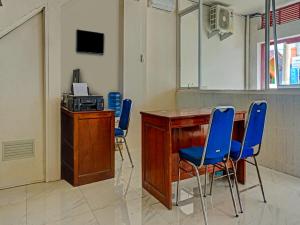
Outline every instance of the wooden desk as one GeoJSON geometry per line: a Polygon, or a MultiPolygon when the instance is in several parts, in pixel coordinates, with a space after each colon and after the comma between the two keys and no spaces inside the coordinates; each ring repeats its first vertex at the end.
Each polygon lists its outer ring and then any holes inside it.
{"type": "MultiPolygon", "coordinates": [[[[211,109],[185,109],[187,110],[167,111],[141,112],[142,118],[142,183],[143,187],[169,209],[172,209],[172,182],[177,181],[178,175],[178,167],[179,157],[178,153],[179,149],[194,146],[204,145],[211,112],[211,109]]],[[[237,140],[241,140],[244,132],[245,111],[240,111],[236,112],[233,136],[233,138],[237,140]]],[[[244,161],[240,161],[238,165],[238,170],[237,174],[239,182],[245,183],[246,176],[245,178],[246,169],[244,161]]],[[[187,174],[182,174],[183,179],[191,177],[187,174]]],[[[199,173],[204,174],[203,169],[199,173]]],[[[207,170],[211,172],[211,167],[207,170]]]]}
{"type": "Polygon", "coordinates": [[[63,107],[61,110],[61,177],[70,183],[75,186],[81,185],[106,179],[113,178],[115,173],[114,127],[114,112],[110,110],[86,112],[72,112],[63,107]]]}

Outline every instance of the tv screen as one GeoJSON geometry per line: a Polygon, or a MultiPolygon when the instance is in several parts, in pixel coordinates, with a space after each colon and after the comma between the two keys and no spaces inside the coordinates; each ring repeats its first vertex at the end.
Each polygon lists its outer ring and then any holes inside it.
{"type": "Polygon", "coordinates": [[[77,30],[77,52],[85,53],[102,54],[100,55],[104,54],[104,35],[103,33],[99,33],[87,31],[77,30]]]}

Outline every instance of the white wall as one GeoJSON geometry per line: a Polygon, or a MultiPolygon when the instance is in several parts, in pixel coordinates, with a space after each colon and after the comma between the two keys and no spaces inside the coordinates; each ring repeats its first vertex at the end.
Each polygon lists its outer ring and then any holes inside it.
{"type": "MultiPolygon", "coordinates": [[[[244,52],[245,30],[245,18],[237,15],[235,15],[234,20],[234,34],[228,38],[221,42],[218,36],[208,39],[206,35],[203,35],[204,38],[203,43],[203,80],[201,77],[202,84],[202,88],[213,89],[228,89],[237,90],[244,89],[244,52]]],[[[204,12],[205,21],[207,21],[208,15],[208,9],[206,6],[204,12]]],[[[203,29],[208,30],[205,25],[203,29]]],[[[204,23],[207,25],[209,23],[204,23]]]]}
{"type": "Polygon", "coordinates": [[[148,8],[147,13],[147,60],[147,100],[146,109],[150,110],[161,109],[171,109],[175,107],[176,81],[176,18],[175,13],[170,13],[152,8],[148,8]]]}
{"type": "Polygon", "coordinates": [[[45,4],[46,0],[28,0],[24,1],[20,0],[4,0],[6,1],[2,1],[4,7],[0,7],[0,32],[4,29],[13,24],[24,16],[25,16],[31,11],[36,8],[40,7],[41,5],[45,4]]]}
{"type": "Polygon", "coordinates": [[[133,99],[133,111],[129,135],[129,143],[140,151],[141,129],[141,123],[140,111],[145,110],[170,109],[175,107],[176,77],[176,18],[175,13],[170,13],[147,7],[147,0],[137,1],[129,0],[125,0],[125,27],[124,44],[125,48],[124,53],[124,96],[133,99]],[[144,62],[139,61],[142,54],[144,57],[144,62]]]}
{"type": "MultiPolygon", "coordinates": [[[[260,49],[261,44],[265,42],[264,31],[266,30],[262,29],[259,29],[260,25],[260,17],[256,18],[252,18],[250,24],[250,89],[259,89],[260,87],[260,77],[261,73],[260,73],[261,51],[261,47],[260,49]]],[[[299,20],[297,21],[296,21],[281,25],[277,25],[277,29],[278,39],[286,38],[288,37],[299,36],[300,34],[300,20],[299,20]]],[[[270,31],[271,35],[271,39],[273,39],[273,31],[271,27],[270,31]]]]}
{"type": "Polygon", "coordinates": [[[119,56],[122,51],[120,51],[120,24],[119,22],[120,0],[107,0],[103,1],[95,0],[84,1],[80,0],[73,0],[62,6],[62,50],[62,74],[61,72],[62,83],[61,88],[63,92],[70,92],[70,88],[72,80],[72,75],[73,69],[79,68],[81,71],[81,80],[88,83],[91,93],[105,96],[106,101],[108,92],[113,91],[119,91],[120,75],[120,67],[119,56]],[[78,29],[90,31],[104,33],[105,37],[104,55],[100,55],[79,53],[76,52],[76,30],[78,29]]]}
{"type": "MultiPolygon", "coordinates": [[[[204,25],[203,28],[203,58],[201,84],[201,88],[206,89],[230,89],[235,90],[244,89],[244,55],[245,27],[245,19],[243,16],[235,15],[234,20],[234,34],[221,42],[218,35],[215,36],[209,39],[207,34],[208,28],[209,8],[204,5],[203,16],[204,25]]],[[[181,42],[184,43],[183,60],[183,65],[184,67],[182,72],[188,76],[197,76],[198,60],[194,58],[197,57],[197,51],[198,46],[195,42],[197,38],[198,22],[198,13],[194,12],[188,15],[183,18],[183,20],[188,20],[184,23],[190,25],[182,30],[185,33],[181,42]],[[191,50],[189,52],[185,49],[191,50]],[[191,35],[186,35],[187,33],[191,35]]]]}
{"type": "Polygon", "coordinates": [[[147,93],[146,95],[147,88],[146,57],[146,49],[147,11],[147,1],[139,1],[125,0],[124,5],[124,66],[123,89],[124,97],[132,99],[133,103],[128,139],[129,146],[139,150],[140,149],[141,129],[140,111],[146,106],[147,93]],[[142,63],[140,58],[142,54],[145,59],[142,63]]]}
{"type": "Polygon", "coordinates": [[[300,141],[299,137],[300,129],[300,122],[299,118],[300,112],[300,92],[288,93],[275,91],[272,93],[252,91],[243,91],[228,93],[230,92],[196,91],[177,91],[177,104],[179,108],[193,107],[212,107],[220,105],[232,105],[241,110],[248,110],[250,103],[254,100],[260,100],[265,99],[268,103],[268,109],[267,118],[261,153],[258,157],[260,164],[278,171],[300,177],[300,141]]]}
{"type": "Polygon", "coordinates": [[[174,108],[175,104],[176,80],[176,17],[175,13],[171,13],[147,7],[147,1],[144,0],[137,3],[131,0],[125,0],[125,34],[124,39],[125,43],[124,62],[124,93],[126,97],[128,95],[133,98],[143,99],[138,102],[143,101],[142,108],[145,110],[163,109],[174,108]],[[135,11],[140,10],[140,12],[135,14],[131,10],[136,7],[135,11]],[[143,54],[144,60],[141,64],[140,57],[143,54]],[[133,20],[139,21],[135,25],[133,20]],[[131,4],[139,5],[141,6],[134,6],[131,4]]]}

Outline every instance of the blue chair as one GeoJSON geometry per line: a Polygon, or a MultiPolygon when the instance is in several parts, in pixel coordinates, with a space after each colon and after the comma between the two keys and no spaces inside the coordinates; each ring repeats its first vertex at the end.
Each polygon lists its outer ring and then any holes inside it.
{"type": "MultiPolygon", "coordinates": [[[[207,225],[207,212],[204,202],[204,198],[201,185],[200,178],[198,170],[204,167],[207,168],[208,165],[214,165],[221,168],[226,171],[227,176],[229,173],[229,170],[227,166],[231,145],[231,141],[234,121],[235,111],[234,107],[218,107],[213,110],[211,114],[209,128],[208,133],[204,147],[192,147],[184,149],[180,149],[179,153],[180,159],[178,167],[178,175],[177,188],[176,203],[178,206],[179,194],[179,190],[180,174],[181,170],[186,171],[186,168],[181,166],[183,162],[190,164],[195,172],[197,176],[198,186],[202,205],[205,224],[207,225]]],[[[236,216],[238,216],[235,200],[233,193],[231,181],[228,175],[227,177],[229,184],[232,199],[236,216]]]]}
{"type": "Polygon", "coordinates": [[[131,156],[126,139],[126,135],[127,137],[129,127],[131,110],[132,104],[132,100],[128,99],[124,99],[122,105],[122,110],[119,122],[118,128],[115,128],[115,140],[116,144],[121,156],[122,160],[124,160],[124,158],[121,150],[119,144],[121,144],[125,143],[126,148],[132,167],[134,167],[134,165],[131,156]],[[123,140],[120,143],[119,139],[123,140]]]}
{"type": "MultiPolygon", "coordinates": [[[[249,109],[248,116],[246,124],[244,137],[242,142],[234,140],[232,141],[231,148],[230,157],[233,163],[234,167],[234,173],[236,173],[235,169],[238,161],[242,159],[248,163],[255,166],[257,171],[259,181],[259,185],[261,189],[264,202],[266,203],[266,200],[263,187],[261,176],[259,171],[258,164],[256,158],[259,154],[261,150],[261,147],[266,117],[267,109],[267,101],[256,101],[251,104],[249,109]],[[246,159],[252,157],[254,161],[254,164],[246,159]],[[258,146],[258,150],[256,151],[253,149],[258,146]]],[[[236,180],[238,199],[242,211],[242,206],[240,198],[240,193],[238,189],[237,181],[236,180]]]]}

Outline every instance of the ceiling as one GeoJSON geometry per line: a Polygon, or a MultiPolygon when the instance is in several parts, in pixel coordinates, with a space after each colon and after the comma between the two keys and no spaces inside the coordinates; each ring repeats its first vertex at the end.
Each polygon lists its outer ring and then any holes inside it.
{"type": "MultiPolygon", "coordinates": [[[[234,9],[236,13],[243,14],[243,15],[256,13],[259,12],[261,13],[264,12],[265,2],[265,0],[204,0],[204,3],[209,4],[218,3],[222,3],[223,5],[227,5],[234,9]]],[[[276,4],[277,8],[281,6],[287,5],[287,4],[295,2],[299,2],[299,0],[298,1],[292,0],[276,0],[276,4]]]]}

